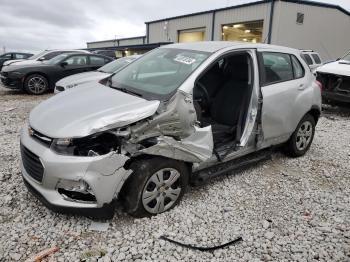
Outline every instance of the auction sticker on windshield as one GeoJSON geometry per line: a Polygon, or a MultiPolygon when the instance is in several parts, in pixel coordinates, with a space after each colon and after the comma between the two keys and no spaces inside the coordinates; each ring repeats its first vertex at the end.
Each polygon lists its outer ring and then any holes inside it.
{"type": "Polygon", "coordinates": [[[181,55],[177,55],[174,60],[174,61],[182,63],[189,65],[193,64],[196,60],[196,59],[189,57],[188,57],[181,55]]]}

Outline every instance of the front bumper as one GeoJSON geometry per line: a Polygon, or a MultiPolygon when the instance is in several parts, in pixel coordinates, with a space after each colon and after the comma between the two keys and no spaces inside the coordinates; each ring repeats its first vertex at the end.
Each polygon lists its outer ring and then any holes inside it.
{"type": "Polygon", "coordinates": [[[350,103],[350,93],[348,94],[342,94],[330,91],[322,91],[322,97],[324,100],[325,101],[329,101],[345,103],[350,103]]]}
{"type": "Polygon", "coordinates": [[[20,78],[14,78],[9,76],[9,75],[2,72],[1,71],[0,77],[1,83],[2,83],[4,87],[12,89],[22,89],[23,84],[22,83],[22,79],[20,78]]]}
{"type": "Polygon", "coordinates": [[[21,157],[21,167],[22,175],[26,185],[30,191],[44,203],[44,205],[53,210],[66,213],[78,213],[83,215],[96,216],[104,212],[111,213],[113,203],[127,178],[131,174],[131,170],[125,170],[123,167],[128,158],[125,156],[112,152],[106,155],[91,157],[66,156],[57,154],[47,146],[34,139],[29,134],[27,129],[23,128],[21,134],[21,145],[27,149],[39,158],[44,170],[41,181],[39,181],[32,176],[30,171],[30,167],[26,169],[23,164],[23,154],[21,157]],[[63,184],[69,185],[69,180],[73,184],[82,181],[89,186],[89,191],[95,197],[95,201],[84,201],[80,199],[74,199],[59,191],[60,186],[63,184]]]}

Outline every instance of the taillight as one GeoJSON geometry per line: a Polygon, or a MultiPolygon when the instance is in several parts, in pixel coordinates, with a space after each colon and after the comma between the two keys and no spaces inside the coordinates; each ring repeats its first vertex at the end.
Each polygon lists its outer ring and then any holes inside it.
{"type": "Polygon", "coordinates": [[[315,81],[315,82],[322,92],[323,87],[322,83],[320,81],[316,80],[315,81]]]}

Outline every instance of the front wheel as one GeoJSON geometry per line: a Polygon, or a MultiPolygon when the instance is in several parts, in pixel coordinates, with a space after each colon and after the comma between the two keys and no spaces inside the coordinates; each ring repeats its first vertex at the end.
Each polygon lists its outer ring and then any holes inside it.
{"type": "Polygon", "coordinates": [[[159,157],[153,157],[155,158],[147,159],[137,160],[129,166],[133,171],[122,192],[124,201],[124,206],[127,212],[131,215],[137,217],[153,216],[171,209],[180,201],[187,187],[189,176],[189,172],[186,164],[180,161],[159,157]]]}
{"type": "Polygon", "coordinates": [[[294,157],[298,157],[303,155],[307,152],[310,147],[314,137],[315,129],[315,120],[313,116],[307,113],[299,123],[296,129],[290,138],[286,145],[285,149],[285,153],[290,156],[294,157]]]}
{"type": "Polygon", "coordinates": [[[33,74],[31,75],[30,75],[25,79],[24,86],[26,92],[30,94],[36,95],[40,95],[46,92],[48,88],[48,80],[44,76],[37,74],[33,74]]]}

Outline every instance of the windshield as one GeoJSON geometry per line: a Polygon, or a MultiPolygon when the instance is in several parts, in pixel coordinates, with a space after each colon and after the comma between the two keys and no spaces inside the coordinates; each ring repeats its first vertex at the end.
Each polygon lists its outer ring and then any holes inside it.
{"type": "Polygon", "coordinates": [[[30,60],[34,60],[41,57],[43,55],[47,53],[47,51],[43,51],[39,53],[28,58],[30,60]]]}
{"type": "Polygon", "coordinates": [[[346,61],[350,62],[350,52],[342,58],[342,60],[346,60],[346,61]]]}
{"type": "Polygon", "coordinates": [[[133,92],[152,99],[165,99],[177,89],[188,77],[211,53],[188,50],[160,48],[145,55],[115,74],[111,79],[111,87],[118,88],[133,92]]]}
{"type": "Polygon", "coordinates": [[[98,71],[109,73],[113,73],[130,63],[134,60],[136,59],[134,58],[120,58],[118,59],[113,61],[99,68],[98,71]]]}
{"type": "Polygon", "coordinates": [[[51,59],[44,62],[47,64],[53,65],[58,63],[60,62],[68,56],[70,55],[68,54],[62,54],[58,55],[51,59]]]}

